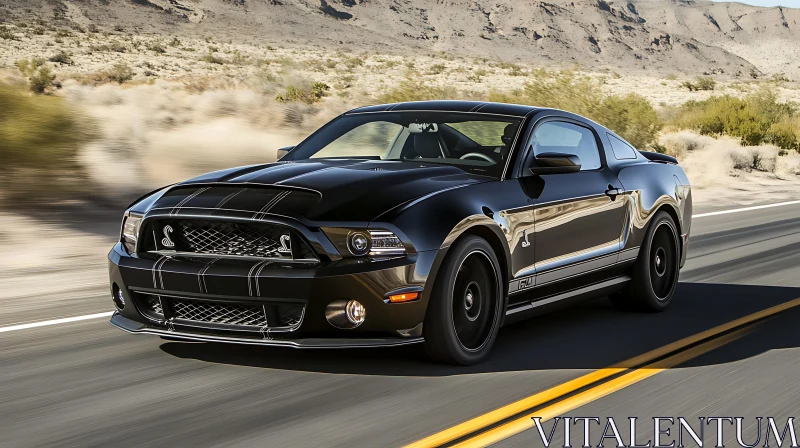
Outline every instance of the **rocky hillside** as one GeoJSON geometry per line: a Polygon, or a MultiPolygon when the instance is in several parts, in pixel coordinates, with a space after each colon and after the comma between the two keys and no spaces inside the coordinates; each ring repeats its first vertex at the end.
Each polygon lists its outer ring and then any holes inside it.
{"type": "Polygon", "coordinates": [[[783,74],[792,79],[800,79],[800,8],[759,8],[736,3],[715,3],[704,0],[157,0],[4,0],[0,9],[0,20],[12,23],[40,20],[56,25],[95,28],[101,31],[210,37],[219,40],[284,47],[313,46],[332,50],[365,51],[405,54],[440,53],[515,61],[545,66],[579,66],[585,69],[608,69],[622,73],[639,72],[700,74],[704,73],[746,78],[783,74]]]}

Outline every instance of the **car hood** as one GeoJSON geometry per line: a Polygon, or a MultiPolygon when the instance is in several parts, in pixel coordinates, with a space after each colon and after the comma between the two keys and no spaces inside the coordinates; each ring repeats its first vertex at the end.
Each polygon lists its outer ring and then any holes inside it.
{"type": "Polygon", "coordinates": [[[491,178],[471,174],[452,166],[406,161],[327,159],[311,159],[307,160],[242,167],[209,173],[184,182],[164,191],[152,204],[152,208],[183,214],[194,209],[218,209],[217,216],[228,210],[284,215],[305,221],[325,222],[336,221],[352,221],[369,222],[395,207],[429,194],[459,186],[491,180],[491,178]]]}

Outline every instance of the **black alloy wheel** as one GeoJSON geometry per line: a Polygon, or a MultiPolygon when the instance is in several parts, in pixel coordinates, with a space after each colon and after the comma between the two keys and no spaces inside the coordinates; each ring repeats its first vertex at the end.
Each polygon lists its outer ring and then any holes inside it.
{"type": "Polygon", "coordinates": [[[459,239],[450,249],[440,268],[435,282],[423,327],[426,351],[433,360],[449,364],[470,365],[481,361],[487,357],[497,335],[503,310],[502,286],[498,260],[491,247],[484,239],[471,235],[459,239]]]}
{"type": "Polygon", "coordinates": [[[678,263],[676,242],[673,235],[674,233],[667,223],[662,223],[656,230],[651,246],[650,275],[651,287],[655,295],[658,300],[664,300],[669,297],[676,283],[677,270],[678,263]]]}
{"type": "Polygon", "coordinates": [[[495,314],[496,298],[494,294],[496,288],[495,277],[490,259],[487,254],[479,250],[475,250],[468,255],[459,268],[455,281],[452,304],[453,323],[457,338],[463,347],[468,350],[478,350],[487,340],[487,336],[491,328],[493,318],[495,314]]]}
{"type": "Polygon", "coordinates": [[[632,270],[631,280],[622,292],[610,296],[612,303],[620,309],[641,311],[658,312],[667,308],[672,301],[678,281],[680,257],[679,235],[674,221],[668,213],[661,211],[654,216],[644,238],[636,263],[632,270]]]}

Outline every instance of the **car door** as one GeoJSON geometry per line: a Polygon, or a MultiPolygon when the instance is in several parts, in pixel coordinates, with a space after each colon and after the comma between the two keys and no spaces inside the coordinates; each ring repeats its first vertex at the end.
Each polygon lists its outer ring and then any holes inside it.
{"type": "Polygon", "coordinates": [[[515,221],[525,221],[528,225],[519,227],[519,245],[515,259],[526,263],[516,263],[511,292],[542,286],[576,277],[615,264],[620,246],[620,240],[626,217],[625,201],[618,198],[623,193],[621,184],[614,174],[606,167],[604,154],[598,134],[589,126],[568,118],[555,117],[539,120],[524,147],[527,153],[520,182],[532,200],[532,206],[519,211],[515,221]],[[536,165],[535,155],[553,153],[577,155],[582,167],[578,172],[552,174],[530,174],[528,167],[536,165]]]}

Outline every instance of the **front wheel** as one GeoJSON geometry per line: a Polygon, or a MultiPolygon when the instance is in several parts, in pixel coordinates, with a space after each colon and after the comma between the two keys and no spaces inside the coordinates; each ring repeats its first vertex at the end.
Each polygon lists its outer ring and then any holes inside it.
{"type": "Polygon", "coordinates": [[[426,351],[433,360],[449,364],[468,365],[478,363],[487,357],[496,338],[503,310],[502,286],[498,260],[491,247],[484,239],[476,236],[468,236],[457,241],[451,248],[440,269],[432,294],[423,327],[426,351]]]}
{"type": "Polygon", "coordinates": [[[619,308],[630,310],[658,312],[667,308],[673,298],[678,280],[680,257],[680,251],[677,228],[671,216],[664,212],[659,212],[653,219],[646,235],[633,271],[632,279],[624,291],[611,297],[612,303],[619,308]]]}

